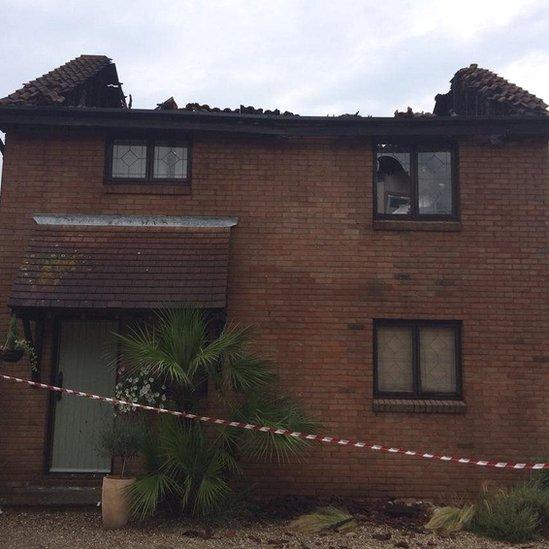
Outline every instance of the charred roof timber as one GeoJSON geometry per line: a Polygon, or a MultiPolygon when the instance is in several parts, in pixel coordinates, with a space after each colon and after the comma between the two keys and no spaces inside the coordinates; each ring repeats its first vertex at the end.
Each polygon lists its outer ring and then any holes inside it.
{"type": "Polygon", "coordinates": [[[417,113],[410,108],[405,112],[396,112],[394,117],[379,117],[361,116],[357,113],[337,116],[302,116],[286,111],[262,109],[243,105],[235,109],[214,107],[198,103],[188,103],[181,109],[173,97],[159,103],[155,109],[128,109],[113,62],[105,56],[83,55],[31,82],[0,101],[0,129],[4,130],[19,126],[45,127],[49,126],[115,128],[180,132],[222,132],[290,137],[314,137],[318,136],[347,137],[374,136],[378,138],[402,136],[518,135],[549,135],[549,120],[547,106],[542,100],[490,71],[474,65],[460,70],[452,77],[450,92],[436,95],[434,113],[417,113]]]}
{"type": "Polygon", "coordinates": [[[520,87],[510,82],[489,70],[481,68],[472,63],[469,67],[460,69],[451,80],[451,87],[449,93],[436,95],[434,113],[436,115],[458,115],[471,117],[484,116],[513,115],[548,115],[547,106],[544,101],[520,87]]]}
{"type": "Polygon", "coordinates": [[[102,55],[82,55],[27,83],[21,88],[4,98],[0,99],[0,106],[15,105],[30,105],[39,106],[54,105],[68,107],[126,107],[125,97],[122,91],[122,85],[119,81],[115,65],[110,58],[102,55]]]}

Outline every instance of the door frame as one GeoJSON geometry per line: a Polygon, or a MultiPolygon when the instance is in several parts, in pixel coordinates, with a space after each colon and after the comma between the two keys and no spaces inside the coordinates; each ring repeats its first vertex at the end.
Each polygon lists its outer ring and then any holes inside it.
{"type": "MultiPolygon", "coordinates": [[[[110,314],[106,312],[83,313],[63,312],[53,316],[51,356],[50,385],[56,385],[57,376],[59,371],[59,366],[61,335],[61,325],[63,321],[77,320],[88,321],[110,321],[117,321],[119,331],[122,324],[122,318],[116,314],[110,314]]],[[[53,451],[54,435],[55,416],[58,392],[50,391],[48,401],[46,436],[44,447],[44,458],[43,462],[44,472],[44,476],[52,478],[64,478],[97,479],[101,478],[107,474],[112,473],[114,458],[111,457],[111,469],[109,473],[97,472],[66,472],[50,471],[53,451]]],[[[119,348],[117,351],[117,362],[119,361],[120,353],[119,348]]],[[[118,371],[116,374],[115,383],[118,381],[118,371]]]]}

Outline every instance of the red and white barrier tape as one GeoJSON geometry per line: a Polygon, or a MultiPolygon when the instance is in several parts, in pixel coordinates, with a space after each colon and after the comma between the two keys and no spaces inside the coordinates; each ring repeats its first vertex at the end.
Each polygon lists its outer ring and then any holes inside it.
{"type": "Polygon", "coordinates": [[[170,410],[102,396],[32,381],[26,379],[0,374],[0,379],[13,382],[26,384],[30,386],[106,402],[115,405],[123,405],[164,414],[168,414],[192,420],[244,429],[270,433],[343,446],[351,446],[390,453],[399,454],[456,463],[474,465],[484,467],[507,468],[520,470],[527,469],[537,470],[549,469],[549,463],[528,463],[508,462],[493,460],[478,460],[470,458],[458,458],[445,455],[409,450],[377,444],[371,444],[367,442],[337,437],[303,433],[266,426],[257,425],[198,415],[186,412],[170,410]]]}

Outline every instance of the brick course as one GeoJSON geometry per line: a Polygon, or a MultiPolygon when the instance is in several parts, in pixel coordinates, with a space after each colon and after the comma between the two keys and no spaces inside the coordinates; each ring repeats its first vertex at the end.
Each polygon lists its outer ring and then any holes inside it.
{"type": "MultiPolygon", "coordinates": [[[[522,140],[494,146],[478,138],[459,141],[460,223],[416,231],[410,222],[404,231],[372,222],[372,146],[367,140],[345,140],[194,137],[193,144],[192,194],[110,193],[103,183],[104,137],[100,132],[57,131],[34,133],[18,130],[7,135],[0,208],[0,323],[3,334],[8,317],[6,302],[32,228],[32,213],[61,213],[238,216],[239,224],[232,229],[228,293],[228,317],[257,327],[256,349],[275,362],[284,387],[322,424],[325,432],[393,445],[482,458],[527,459],[549,455],[549,400],[545,394],[549,375],[547,228],[547,140],[522,140]],[[454,414],[373,411],[372,319],[376,318],[455,319],[463,321],[463,382],[466,413],[454,414]]],[[[284,494],[439,497],[476,492],[482,480],[490,478],[507,482],[521,473],[443,464],[343,447],[314,447],[302,464],[249,466],[249,473],[265,494],[284,494]]],[[[4,491],[23,485],[61,482],[44,476],[44,446],[48,400],[46,393],[3,383],[0,387],[0,485],[4,491]]],[[[49,379],[52,326],[48,322],[42,379],[49,379]]],[[[6,372],[27,375],[26,365],[1,365],[6,372]]]]}

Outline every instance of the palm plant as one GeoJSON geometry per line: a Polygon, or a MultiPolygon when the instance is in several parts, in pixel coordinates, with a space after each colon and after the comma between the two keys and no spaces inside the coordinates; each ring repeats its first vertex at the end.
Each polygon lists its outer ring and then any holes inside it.
{"type": "MultiPolygon", "coordinates": [[[[169,402],[173,407],[198,412],[203,401],[203,386],[208,382],[218,402],[234,420],[300,431],[311,431],[316,425],[304,415],[296,404],[280,393],[270,364],[251,353],[246,349],[252,332],[249,328],[232,325],[226,326],[219,335],[212,337],[207,314],[197,309],[159,310],[149,324],[132,324],[127,335],[118,335],[127,364],[126,375],[139,373],[153,378],[167,387],[169,402]]],[[[175,510],[186,510],[199,517],[217,511],[232,493],[232,480],[241,473],[238,463],[239,458],[285,461],[300,454],[308,444],[306,440],[253,431],[243,431],[228,427],[216,427],[216,436],[206,436],[202,425],[171,416],[161,416],[147,427],[141,450],[147,463],[147,471],[130,489],[133,513],[142,517],[152,514],[163,502],[175,510]]]]}

